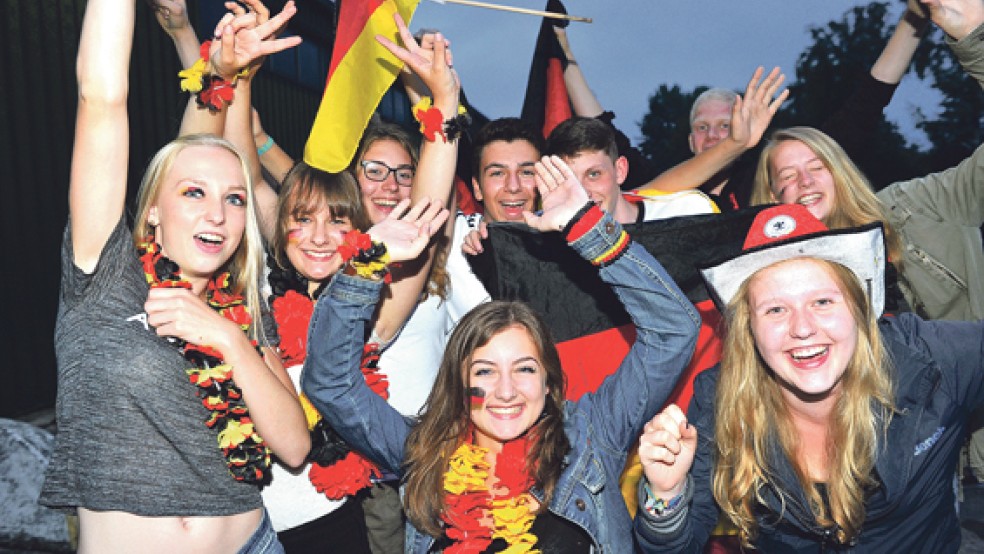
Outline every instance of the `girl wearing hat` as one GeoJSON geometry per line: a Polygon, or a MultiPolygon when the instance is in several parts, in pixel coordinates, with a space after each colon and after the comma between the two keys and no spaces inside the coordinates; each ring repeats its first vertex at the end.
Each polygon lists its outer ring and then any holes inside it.
{"type": "Polygon", "coordinates": [[[673,404],[647,424],[639,448],[647,480],[640,488],[640,509],[635,528],[645,551],[699,552],[722,512],[738,529],[742,543],[769,553],[855,549],[865,552],[957,552],[961,539],[951,478],[969,414],[984,399],[984,327],[981,323],[924,321],[911,313],[880,319],[884,300],[883,270],[885,252],[880,224],[828,232],[802,205],[784,205],[765,210],[755,219],[742,254],[701,270],[712,294],[726,309],[727,332],[720,366],[698,376],[687,416],[673,404]]]}
{"type": "MultiPolygon", "coordinates": [[[[984,318],[984,281],[979,277],[984,270],[984,255],[980,231],[984,215],[984,144],[955,167],[919,178],[894,183],[876,193],[863,175],[837,142],[819,130],[808,127],[795,127],[775,132],[760,156],[751,199],[753,204],[780,202],[802,204],[830,228],[852,227],[878,221],[883,222],[890,259],[901,273],[899,280],[911,309],[926,318],[973,320],[984,318]]],[[[966,72],[984,87],[984,0],[933,0],[924,1],[934,22],[947,34],[946,40],[966,72]]]]}

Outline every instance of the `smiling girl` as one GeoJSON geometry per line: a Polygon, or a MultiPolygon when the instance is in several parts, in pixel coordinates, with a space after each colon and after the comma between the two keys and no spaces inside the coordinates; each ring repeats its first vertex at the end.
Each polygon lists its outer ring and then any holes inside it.
{"type": "Polygon", "coordinates": [[[953,469],[967,426],[968,414],[984,401],[984,323],[925,321],[910,313],[883,318],[885,249],[880,224],[830,232],[801,205],[782,205],[761,211],[752,225],[742,253],[701,270],[711,292],[726,308],[727,328],[720,366],[698,375],[688,413],[672,404],[647,424],[638,449],[647,479],[641,489],[636,531],[645,552],[700,552],[721,515],[738,529],[742,545],[766,552],[856,551],[861,552],[957,552],[961,537],[952,482],[953,469]]]}
{"type": "MultiPolygon", "coordinates": [[[[70,187],[70,218],[62,250],[63,276],[56,336],[59,381],[57,407],[59,431],[41,498],[46,505],[79,510],[79,552],[142,550],[168,552],[281,552],[262,506],[258,485],[268,477],[271,454],[292,466],[302,462],[310,445],[302,414],[285,372],[261,333],[257,282],[262,266],[262,248],[254,209],[252,183],[237,147],[219,137],[226,113],[201,109],[191,98],[180,138],[161,149],[151,161],[141,185],[131,239],[124,213],[129,137],[127,106],[128,75],[135,12],[134,1],[90,0],[85,13],[78,57],[79,98],[70,187]]],[[[279,15],[261,23],[250,14],[228,15],[219,23],[204,70],[227,82],[258,57],[296,45],[299,39],[273,39],[271,35],[297,11],[290,1],[279,15]]]]}
{"type": "Polygon", "coordinates": [[[342,437],[405,482],[403,498],[409,522],[407,552],[524,552],[534,548],[544,552],[630,552],[633,547],[628,513],[617,486],[627,452],[643,422],[664,402],[692,353],[700,321],[692,306],[657,262],[592,202],[568,166],[554,156],[535,165],[544,211],[540,217],[526,212],[526,223],[541,231],[562,231],[573,248],[600,269],[601,277],[615,289],[637,327],[637,340],[616,374],[577,402],[565,401],[565,381],[556,349],[543,322],[526,305],[516,302],[493,302],[477,307],[460,321],[450,337],[424,410],[418,420],[405,418],[367,388],[358,367],[364,329],[378,302],[382,283],[343,272],[331,282],[312,319],[311,338],[316,339],[304,368],[303,391],[342,437]]]}

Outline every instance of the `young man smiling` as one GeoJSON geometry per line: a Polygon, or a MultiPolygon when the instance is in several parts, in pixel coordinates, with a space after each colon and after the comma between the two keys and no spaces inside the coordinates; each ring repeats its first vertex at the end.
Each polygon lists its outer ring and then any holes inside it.
{"type": "Polygon", "coordinates": [[[546,142],[546,154],[560,157],[571,167],[592,200],[622,224],[631,224],[678,216],[713,213],[718,211],[708,197],[699,191],[690,190],[673,193],[649,193],[645,196],[621,193],[621,186],[628,174],[629,166],[626,158],[619,155],[614,132],[603,122],[594,118],[574,117],[559,124],[551,133],[546,142]]]}

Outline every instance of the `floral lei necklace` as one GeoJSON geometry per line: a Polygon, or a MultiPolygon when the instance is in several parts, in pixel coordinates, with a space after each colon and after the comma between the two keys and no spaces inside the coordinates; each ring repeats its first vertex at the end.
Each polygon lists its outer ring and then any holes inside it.
{"type": "Polygon", "coordinates": [[[509,547],[502,552],[512,554],[527,553],[540,554],[533,548],[539,539],[530,531],[536,516],[531,508],[536,502],[528,490],[534,484],[525,467],[528,439],[520,438],[506,443],[496,458],[494,476],[498,479],[491,490],[487,483],[491,465],[485,460],[489,450],[466,441],[461,444],[450,458],[449,467],[444,476],[445,508],[440,517],[446,525],[446,535],[455,543],[444,551],[450,554],[464,554],[484,551],[497,537],[505,540],[509,547]]]}
{"type": "MultiPolygon", "coordinates": [[[[312,450],[308,457],[311,462],[308,477],[316,489],[330,499],[339,500],[370,486],[372,477],[380,478],[383,474],[373,463],[354,451],[330,428],[303,393],[300,398],[312,437],[312,450]]],[[[273,291],[271,305],[280,338],[280,353],[286,367],[302,364],[306,358],[307,332],[315,301],[307,293],[307,280],[292,268],[282,269],[271,259],[268,263],[271,269],[269,279],[273,291]]],[[[379,373],[378,362],[380,356],[378,343],[367,343],[364,348],[361,369],[369,387],[381,397],[388,399],[388,382],[385,375],[379,373]]],[[[324,287],[320,287],[314,294],[316,300],[324,287]]]]}
{"type": "MultiPolygon", "coordinates": [[[[267,479],[271,462],[269,448],[256,432],[240,390],[233,380],[231,366],[224,363],[222,353],[207,345],[197,345],[178,339],[172,339],[184,358],[196,366],[186,370],[191,382],[199,388],[198,394],[209,413],[204,425],[218,431],[217,439],[230,473],[234,479],[249,483],[262,483],[267,479]]],[[[151,288],[191,288],[191,284],[182,278],[179,266],[161,253],[160,248],[151,234],[138,244],[137,248],[147,281],[151,288]]],[[[231,279],[227,271],[213,277],[207,284],[206,303],[228,320],[238,324],[244,332],[248,332],[252,320],[241,295],[231,290],[231,279]]],[[[252,344],[257,347],[255,339],[252,344]]]]}

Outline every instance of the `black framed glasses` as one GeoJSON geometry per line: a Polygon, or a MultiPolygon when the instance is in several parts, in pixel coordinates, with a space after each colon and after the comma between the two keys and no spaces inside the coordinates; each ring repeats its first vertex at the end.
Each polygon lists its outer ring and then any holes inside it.
{"type": "Polygon", "coordinates": [[[379,182],[385,181],[390,174],[394,174],[396,183],[401,186],[411,187],[415,172],[415,168],[409,165],[401,165],[397,167],[391,167],[382,162],[373,160],[362,160],[360,165],[366,178],[372,181],[379,182]]]}

